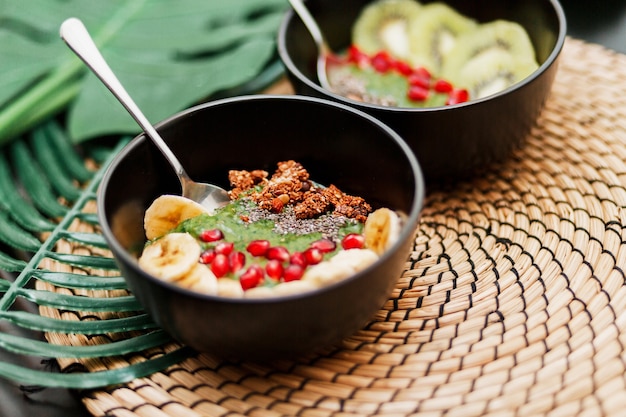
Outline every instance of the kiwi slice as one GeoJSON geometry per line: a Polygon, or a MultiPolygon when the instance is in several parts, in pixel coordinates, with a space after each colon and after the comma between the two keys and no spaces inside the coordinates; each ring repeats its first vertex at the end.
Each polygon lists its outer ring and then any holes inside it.
{"type": "MultiPolygon", "coordinates": [[[[529,69],[532,68],[531,72],[538,67],[533,46],[527,33],[523,27],[514,21],[496,20],[491,22],[482,24],[476,29],[465,33],[458,37],[455,45],[451,50],[444,61],[441,75],[456,85],[467,84],[468,80],[487,78],[480,73],[485,73],[492,77],[495,70],[487,66],[492,60],[496,63],[500,72],[507,72],[508,76],[516,82],[529,74],[529,69]],[[470,71],[478,71],[479,74],[470,77],[470,71]],[[507,66],[504,61],[508,55],[509,61],[507,66]],[[480,65],[486,65],[481,70],[480,65]]],[[[476,86],[470,85],[472,90],[476,86]]]]}
{"type": "Polygon", "coordinates": [[[462,34],[477,28],[478,22],[461,14],[454,9],[443,3],[436,2],[431,4],[423,5],[418,15],[410,24],[409,31],[411,50],[410,63],[416,67],[422,66],[437,75],[440,71],[446,56],[454,46],[458,37],[462,34]]]}
{"type": "Polygon", "coordinates": [[[409,38],[409,23],[418,15],[422,5],[414,0],[377,0],[364,8],[359,15],[352,28],[352,41],[360,50],[370,55],[384,50],[398,59],[407,59],[410,51],[409,38]]]}
{"type": "Polygon", "coordinates": [[[539,67],[535,60],[517,56],[509,51],[500,49],[495,49],[477,55],[455,71],[454,75],[449,78],[456,87],[464,88],[468,90],[470,99],[482,98],[496,93],[505,89],[527,77],[539,67]]]}

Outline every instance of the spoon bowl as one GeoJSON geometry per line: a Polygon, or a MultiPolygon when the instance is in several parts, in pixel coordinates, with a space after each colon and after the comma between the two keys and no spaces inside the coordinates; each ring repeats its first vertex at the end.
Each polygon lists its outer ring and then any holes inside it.
{"type": "Polygon", "coordinates": [[[191,179],[176,156],[156,130],[144,115],[108,65],[82,22],[76,18],[69,18],[62,23],[60,30],[60,36],[69,47],[94,73],[121,103],[154,143],[174,169],[181,183],[183,197],[188,198],[202,205],[210,212],[228,203],[230,199],[227,191],[217,185],[196,182],[191,179]]]}

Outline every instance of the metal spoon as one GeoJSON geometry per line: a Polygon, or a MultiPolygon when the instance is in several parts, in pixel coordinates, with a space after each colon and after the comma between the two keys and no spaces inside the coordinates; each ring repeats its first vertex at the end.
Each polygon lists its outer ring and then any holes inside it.
{"type": "Polygon", "coordinates": [[[328,79],[326,66],[327,62],[327,57],[332,55],[333,53],[326,41],[315,19],[313,18],[308,9],[301,0],[289,0],[290,4],[303,22],[311,35],[318,49],[317,67],[317,75],[321,86],[325,89],[332,91],[332,88],[328,79]]]}
{"type": "Polygon", "coordinates": [[[228,194],[225,190],[215,185],[195,182],[190,178],[175,155],[141,111],[132,99],[104,59],[84,25],[78,18],[69,18],[63,22],[60,28],[60,35],[63,40],[70,48],[93,72],[106,86],[121,103],[163,154],[174,169],[181,183],[183,196],[199,203],[210,211],[222,206],[230,201],[228,194]]]}

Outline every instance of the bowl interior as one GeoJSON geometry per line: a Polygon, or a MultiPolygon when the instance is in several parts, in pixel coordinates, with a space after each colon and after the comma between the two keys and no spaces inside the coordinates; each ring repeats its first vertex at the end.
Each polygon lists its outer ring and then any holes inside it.
{"type": "MultiPolygon", "coordinates": [[[[277,162],[288,159],[299,161],[310,171],[311,178],[322,184],[334,184],[347,193],[362,196],[376,206],[388,206],[407,213],[415,212],[417,198],[422,186],[418,180],[421,175],[419,166],[405,143],[390,129],[370,116],[337,104],[314,98],[256,96],[224,100],[196,107],[160,124],[158,129],[189,174],[196,181],[209,182],[228,188],[228,169],[264,169],[271,173],[275,170],[277,162]]],[[[122,219],[116,219],[116,211],[130,204],[145,209],[158,196],[166,193],[181,194],[180,184],[172,169],[153,144],[142,136],[126,148],[110,168],[101,190],[106,223],[120,223],[122,219]]],[[[142,218],[124,216],[124,229],[133,233],[132,242],[143,242],[142,218]]],[[[120,241],[128,242],[128,236],[120,241]]]]}
{"type": "MultiPolygon", "coordinates": [[[[550,59],[565,33],[564,14],[557,0],[527,0],[523,1],[511,0],[445,0],[444,2],[461,13],[474,18],[481,22],[487,22],[497,19],[503,19],[518,22],[527,30],[536,52],[538,63],[542,64],[550,59]]],[[[345,0],[341,2],[330,0],[308,0],[306,4],[317,21],[331,49],[337,52],[343,51],[351,44],[351,28],[363,8],[374,0],[345,0]]],[[[284,20],[280,36],[285,44],[285,53],[282,58],[292,65],[305,77],[317,84],[315,61],[317,54],[317,48],[306,28],[295,13],[289,12],[284,20]]],[[[423,0],[419,2],[425,4],[436,2],[431,0],[423,0]]]]}

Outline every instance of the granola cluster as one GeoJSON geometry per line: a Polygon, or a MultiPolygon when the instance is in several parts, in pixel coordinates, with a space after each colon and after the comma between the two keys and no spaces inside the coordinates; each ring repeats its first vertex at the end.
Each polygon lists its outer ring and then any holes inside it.
{"type": "Polygon", "coordinates": [[[239,170],[229,170],[229,180],[232,188],[229,192],[231,199],[238,199],[242,194],[250,192],[249,197],[258,204],[260,208],[276,213],[281,212],[285,205],[292,205],[296,218],[301,219],[307,219],[314,218],[324,213],[330,212],[363,222],[372,210],[371,206],[362,198],[348,195],[333,185],[326,187],[318,187],[310,181],[308,171],[299,163],[292,160],[277,163],[277,169],[270,178],[268,171],[258,170],[251,171],[239,170]]]}

